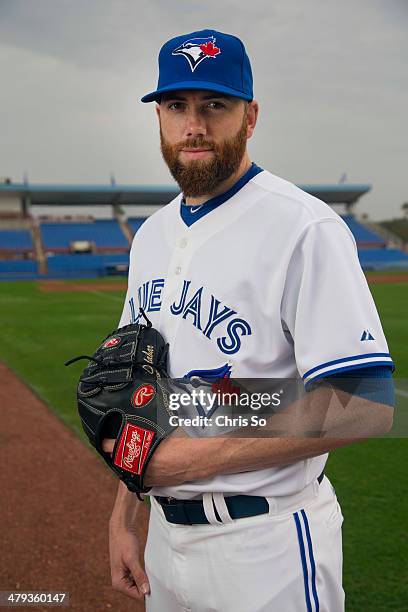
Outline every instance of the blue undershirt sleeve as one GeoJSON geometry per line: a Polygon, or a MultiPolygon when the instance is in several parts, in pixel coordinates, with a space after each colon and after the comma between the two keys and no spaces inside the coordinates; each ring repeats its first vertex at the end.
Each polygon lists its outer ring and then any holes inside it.
{"type": "Polygon", "coordinates": [[[388,405],[394,408],[395,404],[395,395],[394,384],[392,374],[392,367],[384,366],[371,366],[335,374],[335,375],[323,378],[341,390],[353,395],[357,395],[365,398],[371,401],[388,405]]]}

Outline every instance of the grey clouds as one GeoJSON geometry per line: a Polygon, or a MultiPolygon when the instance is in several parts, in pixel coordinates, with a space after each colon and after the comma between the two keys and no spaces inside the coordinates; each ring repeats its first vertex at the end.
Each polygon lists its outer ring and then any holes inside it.
{"type": "Polygon", "coordinates": [[[255,94],[261,108],[258,126],[250,145],[251,158],[264,168],[297,183],[336,183],[344,171],[352,183],[372,183],[373,191],[362,199],[357,210],[378,219],[399,215],[401,204],[408,199],[408,190],[405,178],[408,158],[407,120],[408,96],[408,45],[407,41],[408,5],[404,0],[258,0],[239,3],[230,0],[198,2],[152,0],[148,3],[125,0],[0,0],[0,106],[1,120],[0,153],[0,176],[10,176],[17,182],[27,170],[31,182],[107,183],[112,170],[118,183],[159,184],[172,182],[160,155],[154,105],[140,104],[140,97],[155,87],[157,76],[157,54],[162,42],[173,36],[210,26],[242,37],[253,65],[255,94]]]}

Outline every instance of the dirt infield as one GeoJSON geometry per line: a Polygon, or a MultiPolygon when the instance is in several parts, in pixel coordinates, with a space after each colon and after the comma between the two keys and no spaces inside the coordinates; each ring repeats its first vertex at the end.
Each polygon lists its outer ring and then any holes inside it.
{"type": "MultiPolygon", "coordinates": [[[[50,280],[48,281],[42,281],[38,283],[39,289],[43,292],[81,292],[104,291],[125,291],[127,287],[126,282],[119,282],[75,283],[62,280],[50,280]]],[[[387,274],[388,273],[370,274],[366,277],[369,284],[379,284],[408,283],[408,273],[403,272],[387,274]]]]}
{"type": "MultiPolygon", "coordinates": [[[[0,363],[0,401],[2,421],[0,431],[0,486],[1,490],[0,517],[0,590],[33,591],[67,591],[70,595],[69,609],[84,612],[97,612],[110,609],[116,612],[140,612],[145,609],[135,601],[114,592],[110,585],[110,573],[108,559],[108,522],[118,483],[95,455],[9,369],[0,363]]],[[[148,514],[147,507],[140,526],[143,542],[148,514]]],[[[41,610],[58,609],[41,606],[27,607],[18,610],[41,610]]]]}
{"type": "Polygon", "coordinates": [[[42,281],[38,283],[39,289],[43,292],[78,292],[101,291],[123,291],[127,289],[127,282],[117,282],[79,283],[68,282],[63,280],[50,280],[48,281],[42,281]]]}
{"type": "Polygon", "coordinates": [[[402,272],[400,273],[394,273],[386,274],[388,273],[375,274],[371,274],[367,276],[368,284],[389,284],[404,283],[408,283],[408,273],[402,272]]]}

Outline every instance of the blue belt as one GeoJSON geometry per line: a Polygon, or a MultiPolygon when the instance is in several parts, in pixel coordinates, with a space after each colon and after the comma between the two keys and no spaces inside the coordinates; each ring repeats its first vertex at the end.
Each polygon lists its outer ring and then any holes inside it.
{"type": "MultiPolygon", "coordinates": [[[[181,500],[171,497],[154,496],[156,500],[161,506],[168,522],[175,524],[193,525],[194,524],[210,524],[205,514],[202,500],[181,500]]],[[[231,519],[237,519],[264,514],[269,512],[269,505],[266,497],[243,495],[224,497],[231,519]]],[[[323,471],[317,479],[320,485],[324,476],[323,471]]],[[[221,520],[215,508],[216,519],[221,520]]]]}

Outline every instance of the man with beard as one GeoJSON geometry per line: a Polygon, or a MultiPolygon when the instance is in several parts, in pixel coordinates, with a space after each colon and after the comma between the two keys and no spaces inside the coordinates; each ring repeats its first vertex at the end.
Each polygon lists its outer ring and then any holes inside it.
{"type": "MultiPolygon", "coordinates": [[[[137,322],[139,305],[170,344],[170,375],[180,378],[296,379],[315,389],[301,397],[297,408],[310,407],[309,395],[326,416],[333,397],[333,388],[315,382],[349,371],[372,372],[389,379],[392,365],[378,315],[357,259],[354,240],[346,225],[327,205],[250,161],[246,145],[256,126],[259,104],[253,99],[251,66],[242,41],[233,36],[208,29],[169,40],[160,50],[158,89],[142,98],[143,102],[155,101],[160,130],[162,155],[182,193],[143,223],[135,238],[131,250],[128,291],[120,325],[137,322]]],[[[110,550],[113,587],[136,600],[145,598],[147,610],[155,612],[204,611],[234,612],[343,610],[341,525],[343,518],[333,487],[323,473],[329,450],[389,429],[392,418],[390,394],[366,396],[358,387],[358,375],[345,432],[338,421],[332,429],[325,421],[325,429],[336,435],[249,438],[205,436],[201,425],[188,434],[174,435],[162,442],[149,464],[145,480],[150,489],[151,511],[144,571],[139,561],[139,543],[134,531],[142,503],[121,482],[110,522],[110,550]],[[354,428],[354,414],[360,423],[370,423],[369,432],[354,428]]],[[[112,451],[113,440],[104,441],[105,451],[112,451]]]]}

